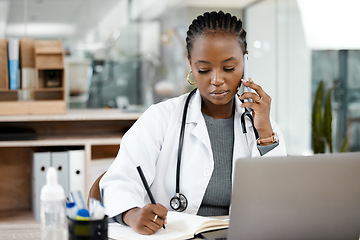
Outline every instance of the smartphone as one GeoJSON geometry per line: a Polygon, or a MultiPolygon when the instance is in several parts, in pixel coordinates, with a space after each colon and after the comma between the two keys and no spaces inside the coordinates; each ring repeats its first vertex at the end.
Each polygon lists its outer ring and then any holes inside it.
{"type": "MultiPolygon", "coordinates": [[[[249,81],[250,75],[250,63],[248,53],[245,53],[244,56],[244,69],[243,78],[245,81],[249,81]]],[[[241,84],[239,88],[239,95],[240,95],[245,92],[255,92],[255,90],[254,90],[249,87],[247,87],[242,84],[241,84]]],[[[254,100],[250,98],[246,98],[245,100],[244,98],[244,102],[251,102],[254,100]]],[[[247,110],[252,111],[252,109],[251,108],[247,108],[247,110]]]]}

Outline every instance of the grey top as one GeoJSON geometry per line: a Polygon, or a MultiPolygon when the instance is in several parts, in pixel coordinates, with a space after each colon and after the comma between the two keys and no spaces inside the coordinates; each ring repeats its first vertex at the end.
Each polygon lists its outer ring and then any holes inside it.
{"type": "Polygon", "coordinates": [[[227,215],[229,214],[229,208],[231,199],[232,179],[232,168],[234,140],[234,117],[226,119],[215,119],[205,114],[203,114],[208,131],[212,149],[214,161],[214,169],[208,185],[201,205],[197,214],[204,216],[227,215]]]}
{"type": "MultiPolygon", "coordinates": [[[[214,170],[208,185],[201,205],[197,214],[204,216],[211,216],[228,215],[231,198],[232,186],[232,164],[233,158],[234,136],[234,117],[226,119],[215,119],[203,113],[203,114],[208,131],[212,149],[214,161],[214,170]]],[[[270,151],[278,145],[277,143],[265,146],[257,146],[261,156],[270,151]]]]}

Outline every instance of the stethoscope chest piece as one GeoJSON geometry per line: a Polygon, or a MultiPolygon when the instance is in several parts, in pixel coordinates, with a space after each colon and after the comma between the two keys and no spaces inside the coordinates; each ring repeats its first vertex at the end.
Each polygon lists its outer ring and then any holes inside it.
{"type": "Polygon", "coordinates": [[[176,193],[174,197],[172,197],[170,201],[170,205],[173,210],[181,212],[185,210],[187,207],[188,203],[187,199],[184,195],[180,193],[176,193]]]}

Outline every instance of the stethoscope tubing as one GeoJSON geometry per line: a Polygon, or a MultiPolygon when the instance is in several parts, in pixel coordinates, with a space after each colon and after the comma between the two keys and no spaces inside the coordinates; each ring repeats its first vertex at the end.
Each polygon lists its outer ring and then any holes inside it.
{"type": "Polygon", "coordinates": [[[179,194],[180,192],[180,186],[179,188],[180,182],[180,170],[182,153],[184,137],[185,127],[186,120],[188,107],[190,100],[192,96],[196,92],[197,88],[196,88],[190,92],[185,102],[182,119],[180,134],[179,139],[179,143],[177,160],[176,185],[176,193],[179,194]]]}

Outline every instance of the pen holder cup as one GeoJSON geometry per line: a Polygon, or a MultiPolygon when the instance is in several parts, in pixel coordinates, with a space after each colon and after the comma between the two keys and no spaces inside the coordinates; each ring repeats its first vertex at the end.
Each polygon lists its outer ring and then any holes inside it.
{"type": "Polygon", "coordinates": [[[68,222],[69,240],[108,240],[108,217],[106,216],[105,215],[104,219],[99,220],[95,220],[83,221],[71,219],[69,217],[68,222]]]}

